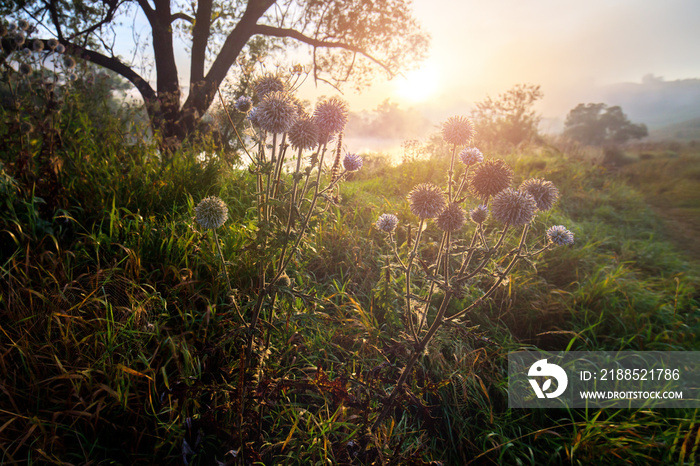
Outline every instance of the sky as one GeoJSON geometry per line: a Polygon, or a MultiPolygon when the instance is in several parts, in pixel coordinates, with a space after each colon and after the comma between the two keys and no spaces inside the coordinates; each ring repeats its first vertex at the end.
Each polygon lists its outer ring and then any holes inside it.
{"type": "MultiPolygon", "coordinates": [[[[354,110],[373,109],[387,97],[407,108],[412,107],[433,119],[446,118],[454,114],[468,114],[474,103],[490,96],[495,97],[519,83],[541,84],[544,97],[536,109],[543,115],[543,126],[549,121],[562,121],[568,111],[580,103],[600,100],[604,86],[625,82],[641,82],[643,77],[650,74],[669,80],[700,78],[700,0],[492,0],[486,1],[413,0],[415,16],[432,38],[428,58],[419,68],[391,81],[379,78],[372,87],[360,94],[349,91],[344,95],[354,110]]],[[[309,96],[335,93],[332,89],[322,86],[315,89],[310,85],[301,92],[309,96]]]]}

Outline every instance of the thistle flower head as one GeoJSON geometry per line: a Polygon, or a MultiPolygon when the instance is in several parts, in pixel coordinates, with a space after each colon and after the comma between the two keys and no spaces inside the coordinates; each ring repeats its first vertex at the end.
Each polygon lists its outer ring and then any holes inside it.
{"type": "Polygon", "coordinates": [[[255,92],[258,98],[261,100],[268,94],[272,92],[283,92],[286,90],[286,86],[282,79],[278,76],[273,74],[266,74],[258,79],[253,86],[255,92]]]}
{"type": "Polygon", "coordinates": [[[253,126],[259,127],[258,111],[258,107],[253,107],[248,113],[246,118],[250,121],[253,126]]]}
{"type": "Polygon", "coordinates": [[[444,140],[449,143],[457,145],[463,145],[469,143],[475,134],[475,131],[472,122],[468,118],[460,116],[455,116],[449,118],[442,126],[442,135],[444,140]]]}
{"type": "Polygon", "coordinates": [[[431,183],[421,183],[413,188],[411,192],[407,196],[412,213],[422,219],[433,218],[437,217],[444,209],[446,205],[446,199],[442,190],[438,187],[431,183]]]}
{"type": "Polygon", "coordinates": [[[469,180],[471,191],[476,195],[483,198],[495,195],[509,186],[513,177],[513,170],[501,159],[492,159],[476,166],[469,180]]]}
{"type": "Polygon", "coordinates": [[[7,29],[8,33],[13,33],[17,31],[18,29],[17,23],[11,22],[7,25],[7,29]]]}
{"type": "Polygon", "coordinates": [[[474,223],[481,224],[487,219],[488,215],[488,206],[481,204],[475,208],[470,211],[470,218],[474,223]]]}
{"type": "Polygon", "coordinates": [[[519,188],[520,191],[530,193],[535,200],[537,207],[540,211],[545,211],[551,209],[554,204],[557,200],[559,196],[559,192],[555,185],[551,182],[543,179],[532,178],[524,181],[519,188]]]}
{"type": "Polygon", "coordinates": [[[396,215],[390,214],[381,214],[375,224],[378,229],[387,233],[392,233],[396,228],[398,224],[398,219],[396,215]]]}
{"type": "Polygon", "coordinates": [[[483,162],[484,158],[482,152],[478,148],[474,147],[470,147],[468,148],[464,148],[459,154],[460,160],[467,166],[475,165],[475,164],[483,162]]]}
{"type": "Polygon", "coordinates": [[[195,209],[195,219],[204,229],[215,229],[221,226],[226,222],[228,215],[228,210],[224,202],[219,197],[211,196],[201,200],[195,209]]]}
{"type": "Polygon", "coordinates": [[[56,49],[59,44],[57,40],[52,38],[53,39],[48,39],[45,44],[48,49],[52,51],[56,49]]]}
{"type": "Polygon", "coordinates": [[[291,280],[286,271],[283,271],[280,276],[275,282],[276,285],[283,287],[290,287],[291,285],[291,280]]]}
{"type": "Polygon", "coordinates": [[[314,120],[308,116],[304,116],[297,119],[288,132],[288,136],[290,143],[293,148],[304,150],[307,149],[311,149],[318,144],[319,136],[319,130],[314,120]]]}
{"type": "Polygon", "coordinates": [[[17,27],[22,31],[26,31],[29,29],[30,25],[26,20],[22,19],[19,19],[17,23],[17,27]]]}
{"type": "Polygon", "coordinates": [[[341,132],[344,128],[348,119],[348,108],[346,103],[342,100],[336,97],[332,97],[319,103],[314,112],[313,117],[320,131],[322,136],[326,138],[331,135],[341,132]]]}
{"type": "Polygon", "coordinates": [[[242,113],[248,113],[252,109],[253,105],[252,99],[247,96],[241,96],[235,101],[234,106],[236,110],[242,113]]]}
{"type": "Polygon", "coordinates": [[[464,224],[466,220],[466,212],[456,203],[450,203],[439,215],[437,218],[437,227],[446,232],[453,232],[459,230],[464,224]]]}
{"type": "Polygon", "coordinates": [[[507,188],[495,195],[492,202],[492,214],[495,219],[505,224],[516,226],[524,225],[530,223],[534,217],[537,207],[534,198],[529,194],[511,188],[507,188]]]}
{"type": "Polygon", "coordinates": [[[14,40],[15,44],[17,47],[21,47],[25,42],[25,37],[24,32],[20,31],[16,33],[15,33],[12,38],[14,40]]]}
{"type": "Polygon", "coordinates": [[[63,64],[66,69],[71,70],[76,67],[76,62],[74,58],[71,56],[67,55],[63,57],[63,64]]]}
{"type": "Polygon", "coordinates": [[[32,68],[29,64],[25,63],[21,63],[18,68],[20,75],[25,76],[29,76],[32,72],[32,68]]]}
{"type": "Polygon", "coordinates": [[[563,226],[560,225],[550,227],[547,231],[546,235],[548,242],[558,245],[569,245],[574,243],[574,234],[563,226]]]}
{"type": "Polygon", "coordinates": [[[363,160],[361,156],[353,153],[349,153],[344,156],[343,162],[343,166],[348,172],[352,172],[357,171],[361,168],[363,164],[363,160]]]}
{"type": "Polygon", "coordinates": [[[65,51],[65,46],[62,44],[58,43],[56,46],[55,51],[56,52],[60,54],[63,54],[65,51]]]}
{"type": "Polygon", "coordinates": [[[297,116],[297,107],[294,101],[288,93],[275,91],[266,94],[256,109],[256,115],[261,129],[273,133],[283,133],[288,131],[296,120],[297,116]]]}

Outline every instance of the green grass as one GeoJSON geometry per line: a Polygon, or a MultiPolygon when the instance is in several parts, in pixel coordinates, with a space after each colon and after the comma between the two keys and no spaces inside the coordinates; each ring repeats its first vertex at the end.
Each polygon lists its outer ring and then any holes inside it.
{"type": "MultiPolygon", "coordinates": [[[[56,152],[64,167],[54,181],[36,182],[15,163],[22,143],[39,159],[45,140],[30,143],[3,132],[0,232],[0,313],[0,462],[7,464],[145,464],[182,462],[183,454],[191,464],[392,464],[595,464],[696,464],[699,420],[694,410],[515,410],[507,408],[507,353],[528,346],[551,350],[700,350],[699,268],[682,238],[669,233],[677,220],[692,231],[693,223],[673,213],[696,208],[697,156],[646,158],[614,170],[574,159],[552,148],[533,147],[502,155],[515,170],[517,183],[529,177],[544,177],[556,183],[562,197],[553,211],[537,216],[530,241],[540,243],[548,226],[563,224],[576,234],[576,244],[547,252],[531,264],[522,263],[492,301],[469,316],[465,325],[443,327],[417,365],[406,393],[384,426],[373,433],[369,430],[408,355],[400,314],[402,281],[388,266],[391,260],[387,239],[372,225],[381,212],[397,213],[402,224],[396,235],[402,249],[412,232],[405,227],[412,219],[404,196],[418,182],[444,183],[446,160],[415,161],[395,167],[381,165],[353,175],[341,188],[341,203],[313,222],[287,272],[293,285],[279,288],[272,321],[264,323],[271,339],[260,370],[246,370],[247,322],[258,295],[256,233],[254,177],[246,170],[196,160],[199,149],[183,148],[173,165],[161,166],[154,145],[126,146],[118,133],[104,135],[77,111],[64,127],[73,128],[70,142],[56,152]],[[193,225],[194,205],[205,195],[219,195],[229,207],[229,220],[218,232],[234,291],[228,292],[212,237],[193,225]]],[[[424,234],[428,250],[440,237],[431,225],[424,234]]],[[[455,311],[469,304],[469,296],[455,302],[455,311]]]]}

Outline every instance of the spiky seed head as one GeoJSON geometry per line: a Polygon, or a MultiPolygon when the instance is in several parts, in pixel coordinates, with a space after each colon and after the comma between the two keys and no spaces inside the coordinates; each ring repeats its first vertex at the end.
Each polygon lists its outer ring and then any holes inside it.
{"type": "Polygon", "coordinates": [[[436,221],[438,228],[446,232],[453,232],[459,230],[466,223],[466,212],[456,203],[450,203],[438,216],[436,221]]]}
{"type": "Polygon", "coordinates": [[[215,229],[221,226],[226,222],[228,215],[228,210],[225,203],[219,198],[215,196],[210,196],[201,200],[195,209],[195,219],[204,229],[215,229]]]}
{"type": "Polygon", "coordinates": [[[530,223],[534,217],[537,207],[534,198],[529,194],[511,188],[507,188],[495,195],[492,202],[492,214],[495,219],[503,223],[513,226],[520,226],[530,223]]]}
{"type": "Polygon", "coordinates": [[[32,42],[32,48],[34,52],[40,52],[44,50],[44,42],[40,40],[36,39],[32,42]]]}
{"type": "Polygon", "coordinates": [[[552,208],[559,196],[559,192],[555,185],[551,182],[543,179],[533,178],[524,181],[519,188],[520,191],[530,193],[536,201],[537,207],[540,211],[546,211],[552,208]]]}
{"type": "Polygon", "coordinates": [[[266,74],[261,77],[254,83],[253,87],[258,98],[258,99],[262,100],[267,94],[274,92],[283,92],[286,90],[286,86],[282,79],[278,76],[273,74],[266,74]]]}
{"type": "Polygon", "coordinates": [[[509,186],[513,177],[513,170],[501,159],[491,159],[476,166],[470,177],[469,182],[471,191],[479,197],[483,198],[493,196],[509,186]]]}
{"type": "Polygon", "coordinates": [[[24,34],[21,30],[13,35],[13,39],[17,47],[20,47],[24,45],[26,39],[24,34]]]}
{"type": "Polygon", "coordinates": [[[75,59],[71,56],[67,55],[63,57],[63,64],[66,69],[71,70],[76,67],[76,63],[75,59]]]}
{"type": "Polygon", "coordinates": [[[15,33],[18,29],[17,23],[11,22],[7,25],[7,29],[8,33],[15,33]]]}
{"type": "Polygon", "coordinates": [[[29,29],[30,25],[26,20],[22,19],[19,19],[17,23],[18,28],[22,31],[26,31],[29,29]]]}
{"type": "Polygon", "coordinates": [[[294,148],[304,150],[313,148],[318,144],[319,136],[319,130],[314,120],[308,116],[303,116],[295,121],[288,133],[288,137],[291,145],[294,148]]]}
{"type": "Polygon", "coordinates": [[[252,99],[247,96],[241,96],[235,101],[234,106],[236,110],[242,113],[248,113],[252,109],[253,105],[252,99]]]}
{"type": "Polygon", "coordinates": [[[314,112],[313,117],[321,133],[321,137],[327,140],[329,136],[341,132],[344,128],[348,119],[348,107],[346,102],[334,96],[319,103],[314,112]]]}
{"type": "Polygon", "coordinates": [[[446,199],[442,190],[438,187],[431,183],[421,183],[413,188],[411,192],[407,196],[412,213],[422,219],[433,218],[437,217],[444,209],[446,205],[446,199]]]}
{"type": "Polygon", "coordinates": [[[460,161],[467,166],[475,165],[475,164],[483,162],[484,158],[482,152],[478,148],[474,147],[468,147],[470,148],[465,148],[459,153],[460,161]]]}
{"type": "Polygon", "coordinates": [[[277,286],[286,287],[290,287],[291,283],[291,280],[285,270],[276,281],[275,283],[277,286]]]}
{"type": "Polygon", "coordinates": [[[258,107],[253,107],[248,113],[246,118],[250,121],[253,126],[258,127],[259,127],[258,111],[258,107]]]}
{"type": "Polygon", "coordinates": [[[60,53],[58,54],[63,54],[65,51],[65,46],[62,44],[58,43],[55,49],[55,52],[60,53]]]}
{"type": "Polygon", "coordinates": [[[353,153],[349,153],[344,156],[343,162],[343,167],[349,172],[359,171],[363,164],[363,160],[361,156],[357,154],[353,153]]]}
{"type": "Polygon", "coordinates": [[[574,243],[574,234],[563,226],[560,225],[550,227],[547,231],[546,235],[548,242],[558,245],[569,245],[574,243]]]}
{"type": "Polygon", "coordinates": [[[21,63],[19,66],[19,71],[20,75],[25,76],[29,76],[32,72],[32,68],[29,64],[25,63],[21,63]]]}
{"type": "Polygon", "coordinates": [[[57,47],[59,44],[57,40],[55,39],[48,39],[45,44],[48,49],[52,51],[54,51],[57,47]]]}
{"type": "Polygon", "coordinates": [[[398,224],[398,216],[391,214],[385,214],[380,215],[375,225],[378,229],[387,233],[392,233],[396,228],[398,224]]]}
{"type": "Polygon", "coordinates": [[[481,224],[487,219],[488,215],[488,206],[481,204],[475,208],[470,211],[470,218],[474,223],[481,224]]]}
{"type": "Polygon", "coordinates": [[[452,116],[442,126],[442,135],[444,140],[449,143],[457,145],[463,145],[469,143],[475,134],[474,126],[468,118],[460,116],[452,116]]]}
{"type": "Polygon", "coordinates": [[[283,133],[289,130],[296,120],[297,116],[297,107],[288,93],[275,91],[266,94],[257,108],[256,113],[260,128],[271,133],[283,133]]]}

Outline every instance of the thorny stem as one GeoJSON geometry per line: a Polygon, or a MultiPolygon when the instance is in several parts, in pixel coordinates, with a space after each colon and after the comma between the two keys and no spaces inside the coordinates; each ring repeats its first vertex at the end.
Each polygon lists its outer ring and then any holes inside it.
{"type": "MultiPolygon", "coordinates": [[[[514,257],[503,272],[498,275],[498,277],[489,290],[476,300],[468,307],[457,313],[445,319],[445,314],[454,292],[446,280],[446,286],[445,293],[434,321],[426,333],[413,348],[412,353],[393,389],[388,398],[383,402],[384,406],[373,425],[372,430],[378,429],[381,424],[388,415],[398,395],[403,392],[403,387],[411,373],[414,366],[438,330],[445,321],[452,321],[469,312],[491,296],[500,285],[505,278],[510,273],[517,262],[522,257],[521,252],[524,246],[529,226],[525,224],[519,244],[515,251],[514,257]]],[[[507,224],[496,246],[500,246],[507,230],[507,224]]]]}
{"type": "Polygon", "coordinates": [[[296,168],[293,177],[293,187],[291,192],[288,218],[282,250],[279,257],[278,267],[275,268],[277,274],[276,279],[280,277],[283,270],[281,267],[284,262],[284,259],[289,241],[288,239],[290,234],[292,225],[294,220],[296,205],[296,194],[298,185],[301,162],[302,150],[300,147],[298,150],[296,168]]]}
{"type": "Polygon", "coordinates": [[[253,164],[253,165],[257,164],[255,160],[248,151],[246,145],[239,134],[235,125],[234,124],[232,119],[224,102],[220,89],[217,88],[217,92],[222,105],[222,107],[229,121],[230,125],[233,129],[235,133],[237,138],[241,145],[253,164]]]}
{"type": "Polygon", "coordinates": [[[519,244],[515,251],[514,257],[503,272],[498,274],[498,278],[487,292],[476,300],[468,307],[447,318],[448,322],[454,320],[469,312],[491,296],[500,285],[505,278],[511,271],[519,259],[526,256],[521,255],[521,252],[524,245],[529,228],[529,224],[524,226],[519,244]]]}
{"type": "Polygon", "coordinates": [[[453,146],[452,154],[449,171],[448,172],[448,201],[451,203],[453,199],[452,192],[453,194],[453,185],[454,163],[456,154],[457,146],[456,142],[453,146]]]}
{"type": "Polygon", "coordinates": [[[409,255],[406,267],[405,277],[406,283],[406,308],[405,317],[408,323],[409,328],[415,340],[418,341],[418,337],[413,322],[413,317],[411,307],[411,296],[410,287],[411,269],[416,255],[422,232],[424,226],[425,220],[421,218],[418,229],[413,248],[409,255]]]}

